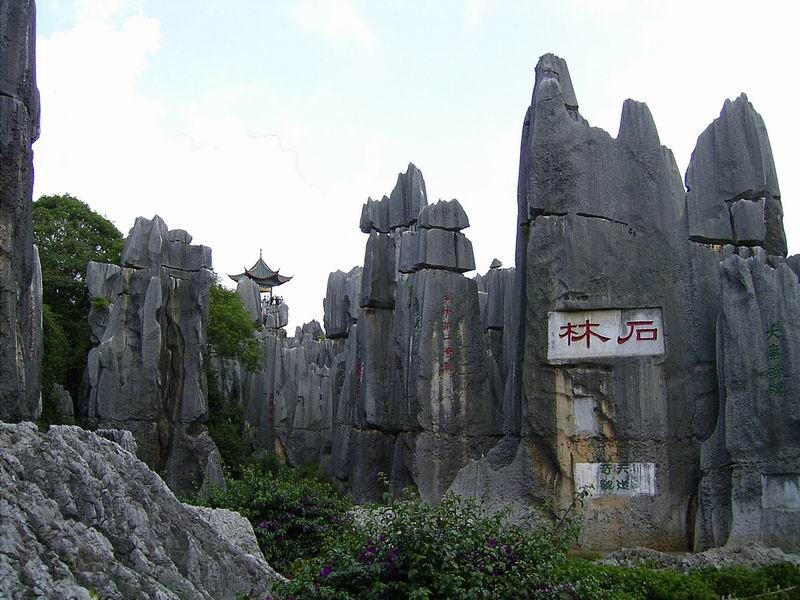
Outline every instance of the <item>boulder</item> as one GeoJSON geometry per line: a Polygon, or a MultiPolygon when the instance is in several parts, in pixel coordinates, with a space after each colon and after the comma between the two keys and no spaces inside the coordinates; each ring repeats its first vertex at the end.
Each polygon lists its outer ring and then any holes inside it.
{"type": "Polygon", "coordinates": [[[7,598],[39,597],[56,598],[182,598],[233,599],[241,597],[262,597],[280,576],[268,566],[259,550],[251,524],[239,514],[221,509],[212,510],[181,504],[161,479],[127,449],[92,432],[69,426],[52,426],[47,433],[39,433],[31,423],[15,425],[0,423],[0,541],[0,595],[7,598]]]}

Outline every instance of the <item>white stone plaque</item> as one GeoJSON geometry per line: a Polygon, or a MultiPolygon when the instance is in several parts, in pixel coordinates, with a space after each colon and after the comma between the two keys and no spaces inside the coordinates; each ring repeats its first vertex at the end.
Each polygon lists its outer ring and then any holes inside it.
{"type": "Polygon", "coordinates": [[[589,358],[640,356],[660,355],[665,353],[662,308],[639,308],[637,309],[612,309],[581,311],[555,311],[549,313],[548,334],[548,361],[568,361],[589,358]]]}
{"type": "Polygon", "coordinates": [[[588,488],[591,497],[611,495],[631,496],[640,495],[656,495],[656,484],[655,463],[576,463],[574,467],[574,478],[576,491],[588,488]]]}

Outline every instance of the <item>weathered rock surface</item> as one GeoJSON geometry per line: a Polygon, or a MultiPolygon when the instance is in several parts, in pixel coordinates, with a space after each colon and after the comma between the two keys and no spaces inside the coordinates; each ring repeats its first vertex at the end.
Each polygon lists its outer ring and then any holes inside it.
{"type": "Polygon", "coordinates": [[[400,251],[397,268],[400,272],[409,273],[426,268],[447,270],[462,273],[475,269],[473,248],[469,239],[462,232],[436,228],[420,228],[415,231],[404,231],[400,239],[400,251]]]}
{"type": "Polygon", "coordinates": [[[754,569],[778,564],[789,563],[800,566],[800,555],[783,553],[780,549],[768,547],[757,543],[753,543],[740,546],[731,546],[716,548],[697,553],[667,553],[645,548],[624,548],[611,554],[599,562],[613,566],[639,567],[643,566],[660,569],[669,568],[681,571],[689,571],[701,569],[715,569],[738,566],[754,569]]]}
{"type": "Polygon", "coordinates": [[[64,418],[73,418],[75,415],[73,400],[69,392],[60,384],[54,384],[51,392],[51,396],[58,415],[64,418]]]}
{"type": "Polygon", "coordinates": [[[794,552],[800,551],[800,538],[796,535],[800,525],[800,374],[797,367],[800,356],[800,341],[795,333],[800,325],[800,286],[797,273],[786,264],[769,265],[763,257],[747,258],[732,255],[720,264],[722,291],[721,308],[717,323],[718,363],[720,390],[719,416],[714,434],[702,445],[702,473],[697,520],[697,545],[702,548],[732,544],[737,545],[758,541],[794,552]]]}
{"type": "Polygon", "coordinates": [[[361,296],[361,285],[362,267],[355,267],[348,272],[337,271],[330,274],[328,278],[326,295],[323,303],[324,309],[324,326],[327,337],[333,339],[347,337],[351,326],[357,322],[361,296]]]}
{"type": "Polygon", "coordinates": [[[362,209],[360,228],[365,233],[373,232],[388,233],[399,227],[408,227],[416,222],[422,209],[427,203],[427,195],[424,179],[421,172],[413,164],[409,163],[407,171],[398,175],[397,182],[390,196],[377,201],[369,199],[362,209]]]}
{"type": "Polygon", "coordinates": [[[449,201],[440,200],[435,203],[424,206],[419,214],[417,225],[421,228],[436,228],[454,231],[460,231],[469,227],[469,221],[465,211],[458,201],[454,199],[449,201]]]}
{"type": "Polygon", "coordinates": [[[325,325],[331,341],[299,328],[294,339],[265,338],[265,365],[242,389],[257,438],[293,463],[315,460],[359,501],[373,500],[412,484],[426,500],[436,502],[447,489],[479,498],[490,506],[511,502],[515,515],[550,519],[571,505],[575,493],[585,489],[581,546],[610,550],[633,544],[675,551],[725,544],[764,543],[795,551],[800,499],[796,374],[800,371],[800,351],[790,333],[800,326],[800,256],[786,258],[779,195],[764,125],[744,97],[726,105],[720,118],[700,136],[684,186],[671,151],[663,146],[647,105],[625,100],[616,139],[583,119],[565,61],[545,54],[537,66],[532,102],[523,124],[519,175],[516,268],[506,269],[495,259],[487,273],[468,280],[461,273],[475,267],[471,244],[460,230],[469,222],[458,202],[423,203],[424,180],[416,169],[401,177],[391,197],[363,206],[361,227],[368,235],[360,287],[351,273],[331,273],[325,303],[325,325]],[[768,341],[773,321],[780,342],[768,341]],[[742,165],[729,178],[725,165],[742,165]],[[728,229],[719,235],[712,230],[725,221],[728,229]]]}
{"type": "MultiPolygon", "coordinates": [[[[618,138],[590,126],[580,114],[565,62],[546,54],[537,66],[533,100],[523,126],[518,195],[520,209],[515,294],[516,305],[511,325],[502,332],[516,337],[509,347],[515,356],[508,382],[512,389],[505,406],[506,430],[520,438],[520,447],[505,467],[500,463],[484,469],[490,482],[515,464],[529,467],[529,485],[538,499],[564,509],[578,486],[579,470],[603,464],[655,463],[658,482],[655,493],[596,489],[586,503],[582,545],[603,548],[633,542],[675,548],[687,544],[687,516],[697,474],[697,440],[685,439],[698,429],[692,417],[704,411],[689,391],[692,378],[713,380],[713,370],[693,370],[688,351],[696,335],[687,298],[679,291],[690,284],[687,237],[684,221],[684,190],[672,153],[662,145],[647,105],[630,100],[624,102],[618,138]],[[660,307],[669,343],[688,349],[686,353],[556,361],[549,357],[550,313],[575,311],[575,320],[580,323],[585,310],[660,307]]],[[[500,325],[499,315],[488,314],[487,327],[500,325]]],[[[601,338],[588,339],[595,345],[602,344],[601,338]]]]}
{"type": "Polygon", "coordinates": [[[78,427],[54,426],[46,433],[39,433],[31,423],[12,425],[0,422],[0,596],[11,599],[34,597],[59,598],[199,598],[216,599],[264,596],[271,582],[280,578],[264,560],[249,522],[235,512],[194,507],[180,503],[159,477],[122,446],[78,427]]]}
{"type": "Polygon", "coordinates": [[[0,419],[12,421],[38,418],[41,412],[40,380],[42,346],[41,333],[41,270],[33,244],[32,219],[33,160],[32,145],[39,135],[39,94],[36,85],[35,50],[35,6],[33,0],[1,0],[0,5],[0,419]]]}
{"type": "Polygon", "coordinates": [[[261,325],[263,320],[261,302],[261,295],[259,287],[253,280],[248,277],[243,277],[237,282],[236,292],[241,299],[245,309],[248,313],[253,321],[261,325]]]}
{"type": "Polygon", "coordinates": [[[80,406],[83,415],[98,419],[101,427],[127,429],[136,436],[139,457],[162,475],[173,489],[185,492],[201,484],[210,456],[218,451],[202,423],[206,420],[208,408],[204,358],[209,291],[212,279],[210,249],[189,244],[189,235],[180,230],[170,231],[157,215],[152,220],[138,218],[125,243],[122,255],[123,268],[91,262],[88,267],[87,281],[91,299],[104,298],[106,306],[94,302],[88,318],[98,345],[89,352],[87,372],[87,394],[80,406]]]}
{"type": "Polygon", "coordinates": [[[368,239],[365,252],[365,260],[361,280],[361,289],[360,306],[371,308],[393,308],[395,300],[397,252],[395,238],[388,234],[371,232],[368,239]]]}
{"type": "MultiPolygon", "coordinates": [[[[686,173],[687,200],[690,236],[695,240],[710,243],[733,243],[736,239],[734,234],[742,225],[737,224],[737,217],[749,220],[754,215],[748,214],[745,218],[740,211],[732,213],[731,204],[741,199],[756,200],[764,198],[764,220],[766,232],[763,244],[768,254],[785,256],[787,249],[782,220],[783,214],[779,187],[767,131],[763,120],[743,93],[734,101],[726,100],[720,114],[699,137],[686,173]]],[[[746,239],[751,243],[759,240],[746,239]]]]}

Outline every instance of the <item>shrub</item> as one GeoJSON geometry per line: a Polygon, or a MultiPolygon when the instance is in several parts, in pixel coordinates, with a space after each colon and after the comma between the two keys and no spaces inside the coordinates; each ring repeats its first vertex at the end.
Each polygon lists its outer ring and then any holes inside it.
{"type": "MultiPolygon", "coordinates": [[[[318,557],[295,566],[295,579],[276,587],[271,598],[302,600],[306,598],[343,599],[457,599],[478,598],[509,599],[718,600],[723,594],[746,599],[779,588],[787,590],[800,583],[800,568],[788,564],[757,570],[734,568],[683,573],[669,569],[613,567],[567,557],[566,551],[576,532],[574,527],[565,531],[504,524],[504,514],[486,515],[475,500],[446,495],[439,506],[431,506],[407,494],[392,506],[368,513],[361,523],[349,525],[335,541],[323,547],[318,557]]],[[[796,590],[769,597],[782,598],[799,597],[796,590]]]]}
{"type": "Polygon", "coordinates": [[[314,557],[324,548],[340,537],[349,522],[348,512],[352,507],[352,503],[336,491],[331,484],[303,476],[297,471],[281,465],[269,470],[259,465],[249,465],[243,469],[242,479],[228,479],[227,491],[214,490],[204,504],[213,508],[221,507],[237,511],[249,520],[254,528],[259,545],[270,565],[284,573],[292,573],[292,564],[299,560],[314,557]]]}
{"type": "Polygon", "coordinates": [[[432,506],[406,492],[403,498],[390,506],[368,513],[363,522],[349,526],[333,546],[325,548],[321,556],[302,565],[293,581],[279,587],[276,593],[278,598],[362,598],[366,599],[445,598],[580,598],[580,588],[568,582],[550,585],[547,575],[567,560],[565,552],[571,533],[559,534],[535,530],[525,525],[504,525],[505,513],[487,515],[475,500],[447,494],[438,506],[432,506]]]}

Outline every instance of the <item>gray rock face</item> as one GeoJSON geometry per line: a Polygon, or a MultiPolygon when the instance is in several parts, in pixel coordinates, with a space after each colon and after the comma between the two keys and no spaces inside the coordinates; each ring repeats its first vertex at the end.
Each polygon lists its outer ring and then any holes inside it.
{"type": "Polygon", "coordinates": [[[537,65],[533,99],[523,126],[518,194],[519,214],[516,280],[510,287],[502,271],[491,270],[479,283],[485,290],[484,327],[502,334],[503,352],[513,355],[507,367],[503,407],[504,429],[519,445],[481,460],[455,479],[460,490],[469,490],[470,473],[480,475],[483,498],[501,500],[508,481],[526,481],[524,494],[565,509],[589,470],[601,468],[628,470],[633,463],[654,473],[655,487],[630,493],[630,480],[597,483],[584,508],[583,546],[604,548],[636,543],[670,548],[688,545],[687,517],[698,473],[697,449],[704,416],[714,413],[713,395],[699,399],[694,390],[714,389],[713,355],[702,356],[701,331],[695,323],[690,298],[681,291],[691,287],[683,185],[671,152],[661,145],[651,114],[644,103],[625,101],[617,139],[590,125],[580,115],[565,62],[548,54],[537,65]],[[549,356],[551,314],[606,309],[624,309],[634,307],[657,307],[663,312],[663,336],[682,351],[640,356],[554,360],[549,356]]]}
{"type": "Polygon", "coordinates": [[[409,163],[407,171],[398,175],[396,186],[389,197],[384,196],[381,200],[375,201],[370,198],[362,208],[360,227],[365,234],[374,231],[382,233],[388,233],[399,227],[408,227],[416,222],[422,209],[427,203],[427,194],[424,179],[421,172],[413,164],[409,163]]]}
{"type": "Polygon", "coordinates": [[[32,144],[39,137],[39,96],[36,84],[35,53],[35,6],[33,0],[1,0],[0,5],[0,419],[12,421],[38,418],[41,412],[40,380],[41,358],[41,283],[40,268],[33,244],[31,212],[32,208],[33,164],[32,144]]]}
{"type": "Polygon", "coordinates": [[[264,316],[264,325],[266,329],[274,332],[288,326],[289,310],[288,304],[282,302],[278,305],[269,305],[265,307],[264,316]]]}
{"type": "Polygon", "coordinates": [[[351,326],[356,323],[358,318],[361,294],[361,287],[362,267],[355,267],[348,272],[337,271],[329,275],[326,294],[323,304],[324,308],[324,326],[327,337],[333,339],[347,337],[351,326]]]}
{"type": "Polygon", "coordinates": [[[469,220],[463,208],[456,199],[448,201],[439,200],[437,203],[427,205],[423,207],[419,214],[418,223],[418,227],[429,229],[434,228],[443,229],[451,231],[460,231],[469,227],[469,220]]]}
{"type": "Polygon", "coordinates": [[[69,392],[63,388],[60,384],[54,384],[51,392],[57,412],[61,417],[70,418],[75,416],[73,400],[69,392]]]}
{"type": "Polygon", "coordinates": [[[367,243],[365,253],[365,260],[361,280],[361,289],[360,306],[371,308],[392,308],[395,301],[397,252],[395,238],[388,234],[371,232],[367,243]]]}
{"type": "Polygon", "coordinates": [[[735,242],[738,245],[763,247],[767,233],[765,217],[765,201],[764,198],[754,201],[744,199],[731,203],[730,210],[735,242]]]}
{"type": "Polygon", "coordinates": [[[702,472],[697,519],[697,545],[702,548],[727,545],[740,545],[758,541],[794,552],[800,550],[797,532],[800,525],[800,428],[797,423],[800,412],[800,375],[797,368],[800,346],[796,332],[800,322],[800,286],[797,273],[786,264],[768,265],[763,256],[745,259],[732,255],[720,264],[722,299],[717,325],[718,361],[720,396],[719,414],[714,433],[702,446],[702,472]]]}
{"type": "Polygon", "coordinates": [[[247,277],[242,277],[237,284],[236,291],[241,299],[244,306],[253,321],[260,325],[262,321],[261,294],[258,286],[254,281],[247,277]]]}
{"type": "Polygon", "coordinates": [[[448,270],[462,273],[476,269],[471,241],[461,232],[435,228],[421,228],[414,231],[404,231],[400,240],[400,252],[398,268],[401,272],[407,273],[426,268],[448,270]]]}
{"type": "Polygon", "coordinates": [[[159,598],[163,599],[263,597],[272,581],[280,578],[262,558],[251,525],[242,517],[230,511],[198,508],[180,503],[159,477],[129,451],[93,433],[76,427],[54,426],[44,435],[31,424],[12,425],[0,423],[0,504],[3,508],[0,528],[0,596],[11,599],[34,597],[61,598],[159,598]]]}
{"type": "Polygon", "coordinates": [[[188,235],[181,231],[171,232],[158,216],[150,220],[138,218],[125,243],[122,256],[124,268],[90,262],[87,275],[90,297],[107,299],[107,308],[92,307],[89,318],[98,345],[89,352],[87,370],[88,392],[81,404],[82,414],[98,419],[101,427],[126,429],[134,433],[138,446],[138,456],[154,469],[164,474],[165,480],[175,490],[185,492],[201,484],[210,455],[217,449],[202,424],[208,416],[204,355],[209,288],[211,284],[210,249],[187,244],[188,235]]]}
{"type": "MultiPolygon", "coordinates": [[[[726,100],[719,116],[699,137],[686,173],[687,203],[689,210],[689,228],[692,239],[710,243],[733,243],[735,239],[731,224],[733,217],[733,228],[738,230],[737,217],[743,216],[741,212],[732,213],[730,204],[743,198],[751,200],[765,198],[764,217],[766,232],[763,244],[768,254],[785,256],[787,248],[782,220],[783,212],[777,178],[768,135],[763,120],[743,93],[734,101],[726,100]]],[[[754,214],[748,213],[745,218],[749,222],[754,214]]]]}

